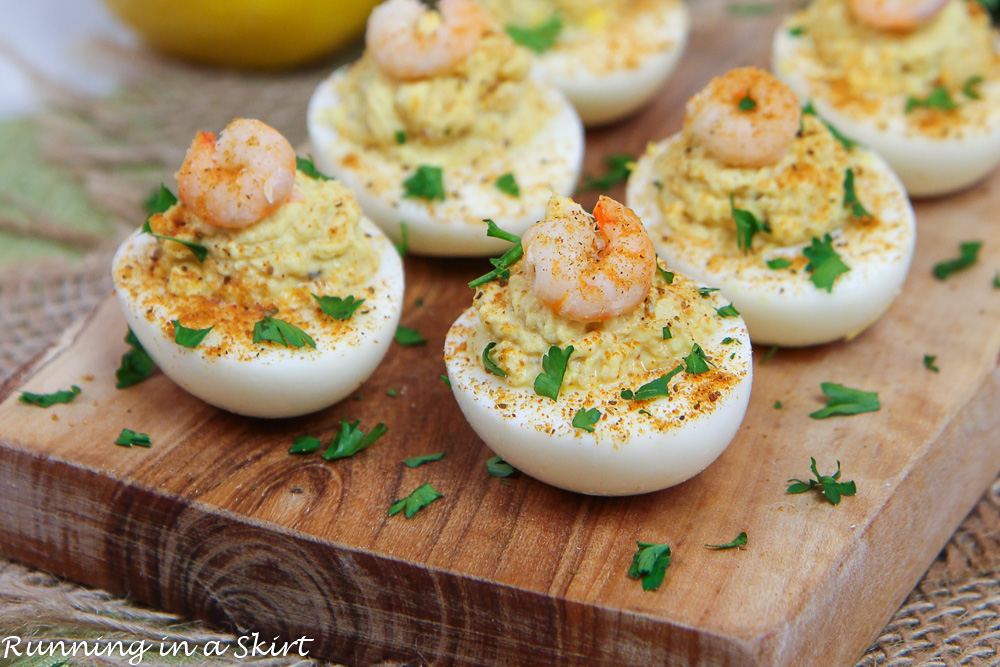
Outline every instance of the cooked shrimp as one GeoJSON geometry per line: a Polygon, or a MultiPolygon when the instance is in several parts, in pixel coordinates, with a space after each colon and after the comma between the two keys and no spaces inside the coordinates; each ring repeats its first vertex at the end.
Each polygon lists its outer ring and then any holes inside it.
{"type": "Polygon", "coordinates": [[[366,45],[381,70],[396,79],[411,80],[429,77],[449,70],[472,52],[486,28],[487,20],[484,11],[470,0],[440,0],[435,12],[418,0],[388,0],[373,10],[367,24],[366,45]]]}
{"type": "Polygon", "coordinates": [[[929,21],[941,11],[949,0],[848,0],[848,5],[854,16],[862,22],[874,28],[891,31],[910,31],[929,21]]]}
{"type": "Polygon", "coordinates": [[[733,167],[761,167],[776,164],[785,153],[799,130],[801,113],[795,94],[783,83],[769,73],[751,66],[733,70],[713,80],[687,102],[685,128],[720,162],[733,167]]]}
{"type": "Polygon", "coordinates": [[[574,320],[588,322],[605,320],[630,311],[643,300],[651,287],[656,265],[654,248],[642,223],[633,211],[613,199],[601,196],[594,210],[595,225],[581,209],[537,223],[522,237],[524,260],[532,278],[532,290],[536,297],[561,316],[574,320]]]}
{"type": "Polygon", "coordinates": [[[205,222],[225,228],[243,228],[267,216],[292,196],[296,169],[295,153],[288,141],[275,129],[258,120],[237,118],[233,120],[217,137],[211,133],[198,131],[180,168],[175,174],[180,201],[205,222]]]}

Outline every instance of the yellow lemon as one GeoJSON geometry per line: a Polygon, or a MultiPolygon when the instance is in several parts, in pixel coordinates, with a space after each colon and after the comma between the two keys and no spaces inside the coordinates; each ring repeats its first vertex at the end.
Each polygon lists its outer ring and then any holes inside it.
{"type": "Polygon", "coordinates": [[[371,8],[380,0],[104,0],[120,19],[138,32],[150,45],[171,55],[208,64],[255,68],[273,68],[295,66],[315,60],[345,45],[361,33],[371,8]]]}

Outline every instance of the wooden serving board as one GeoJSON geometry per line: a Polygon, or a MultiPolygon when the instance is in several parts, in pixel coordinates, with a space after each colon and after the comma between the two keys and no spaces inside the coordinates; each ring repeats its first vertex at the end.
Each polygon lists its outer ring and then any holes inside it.
{"type": "MultiPolygon", "coordinates": [[[[1000,468],[1000,370],[1000,292],[990,285],[1000,263],[1000,173],[958,196],[920,203],[918,248],[905,289],[886,317],[854,341],[780,353],[765,363],[757,349],[753,396],[745,422],[731,446],[706,472],[679,487],[635,498],[591,498],[557,490],[523,476],[505,482],[487,475],[483,463],[492,455],[466,424],[443,381],[441,349],[447,327],[472,298],[464,282],[484,271],[486,262],[406,258],[407,290],[403,322],[429,338],[426,348],[394,347],[374,376],[351,399],[311,417],[267,422],[226,414],[192,398],[160,374],[126,391],[113,388],[126,326],[113,297],[0,389],[0,550],[5,556],[166,609],[236,629],[312,639],[311,655],[361,665],[392,659],[440,664],[617,664],[807,665],[852,663],[882,628],[1000,468]],[[331,463],[285,453],[295,436],[309,434],[330,440],[342,419],[360,419],[364,429],[384,420],[389,434],[355,458],[331,463]],[[880,412],[816,421],[807,416],[823,404],[818,385],[827,380],[880,393],[880,412]],[[808,476],[810,455],[827,474],[840,462],[859,493],[834,507],[815,494],[785,495],[787,478],[808,476]],[[670,543],[674,556],[661,590],[648,593],[626,575],[637,541],[670,543]],[[930,276],[933,263],[956,255],[959,241],[983,240],[979,264],[943,283],[930,276]],[[386,516],[389,503],[428,481],[445,496],[410,519],[386,516]],[[84,390],[74,403],[44,410],[18,403],[18,390],[50,392],[75,384],[84,390]],[[123,427],[150,433],[152,449],[127,449],[111,444],[123,427]],[[444,450],[444,460],[412,470],[401,465],[402,458],[444,450]],[[729,541],[742,530],[750,535],[747,549],[716,552],[702,545],[729,541]],[[923,354],[937,355],[938,374],[923,367],[923,354]]],[[[588,167],[595,172],[606,153],[643,151],[645,144],[679,129],[684,99],[728,65],[766,62],[770,34],[779,16],[732,19],[719,3],[695,5],[695,29],[687,58],[654,105],[638,117],[589,136],[588,167]]]]}

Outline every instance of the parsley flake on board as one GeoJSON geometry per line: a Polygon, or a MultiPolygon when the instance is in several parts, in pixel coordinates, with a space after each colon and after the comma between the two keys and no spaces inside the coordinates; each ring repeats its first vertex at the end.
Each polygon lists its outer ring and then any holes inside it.
{"type": "Polygon", "coordinates": [[[424,483],[404,498],[396,501],[391,505],[387,516],[392,516],[404,510],[407,519],[411,518],[421,509],[429,505],[436,500],[443,497],[430,483],[424,483]]]}
{"type": "Polygon", "coordinates": [[[953,100],[946,88],[942,86],[938,86],[925,98],[908,97],[905,108],[905,113],[910,113],[914,110],[920,108],[934,109],[946,111],[951,111],[959,108],[960,105],[953,100]]]}
{"type": "Polygon", "coordinates": [[[520,197],[520,192],[519,187],[513,173],[508,172],[499,177],[495,182],[495,187],[499,190],[513,197],[520,197]]]}
{"type": "Polygon", "coordinates": [[[679,364],[665,375],[641,386],[634,391],[627,389],[621,391],[620,395],[623,399],[628,400],[642,401],[669,395],[669,381],[679,373],[684,370],[684,366],[679,364]]]}
{"type": "Polygon", "coordinates": [[[400,222],[400,242],[392,242],[396,248],[398,253],[401,257],[405,257],[408,251],[408,239],[409,235],[408,228],[408,224],[404,222],[400,222]]]}
{"type": "Polygon", "coordinates": [[[192,348],[197,347],[214,327],[210,327],[202,329],[190,329],[180,324],[179,320],[175,319],[172,323],[174,327],[174,340],[177,344],[187,348],[192,348]]]}
{"type": "Polygon", "coordinates": [[[800,494],[816,488],[832,505],[838,505],[842,496],[852,496],[856,494],[856,486],[853,481],[839,482],[841,475],[841,467],[838,459],[837,464],[837,471],[831,476],[823,476],[818,473],[816,459],[810,456],[811,463],[810,468],[817,479],[811,479],[807,482],[794,478],[787,480],[792,483],[785,492],[789,494],[800,494]]]}
{"type": "Polygon", "coordinates": [[[601,419],[602,413],[596,408],[580,408],[575,414],[572,421],[572,426],[586,431],[591,433],[595,431],[594,425],[601,419]]]}
{"type": "Polygon", "coordinates": [[[637,541],[638,548],[628,572],[629,577],[642,580],[642,587],[644,591],[655,591],[661,585],[670,562],[671,553],[669,545],[665,544],[645,543],[637,541]]]}
{"type": "Polygon", "coordinates": [[[622,153],[606,156],[604,160],[607,170],[604,175],[598,177],[586,176],[580,189],[584,191],[597,190],[607,190],[627,180],[635,163],[635,158],[628,154],[622,153]]]}
{"type": "Polygon", "coordinates": [[[442,374],[438,376],[446,385],[450,390],[452,387],[450,379],[449,379],[446,375],[442,374]]]}
{"type": "Polygon", "coordinates": [[[403,462],[408,468],[416,468],[423,464],[441,460],[445,455],[444,451],[435,453],[417,456],[405,459],[403,462]]]}
{"type": "Polygon", "coordinates": [[[785,258],[777,258],[766,261],[766,265],[771,269],[776,270],[786,268],[791,266],[792,262],[785,258]]]}
{"type": "Polygon", "coordinates": [[[926,353],[923,357],[923,364],[925,368],[933,372],[938,373],[939,369],[935,363],[936,359],[936,355],[926,355],[926,353]]]}
{"type": "Polygon", "coordinates": [[[749,88],[748,88],[743,98],[740,99],[737,106],[740,111],[749,111],[754,110],[757,106],[756,101],[750,96],[750,92],[749,88]]]}
{"type": "Polygon", "coordinates": [[[329,296],[321,296],[313,293],[312,296],[319,306],[322,312],[336,320],[344,321],[350,319],[358,308],[364,303],[366,299],[356,299],[352,294],[345,297],[329,296]]]}
{"type": "Polygon", "coordinates": [[[517,470],[498,455],[492,457],[485,462],[486,469],[489,475],[498,478],[507,478],[516,475],[517,470]]]}
{"type": "Polygon", "coordinates": [[[694,343],[691,352],[684,359],[685,368],[684,369],[687,374],[700,374],[706,372],[710,369],[710,364],[702,348],[696,343],[694,343]]]}
{"type": "Polygon", "coordinates": [[[704,544],[706,548],[717,550],[723,550],[742,547],[748,544],[748,537],[746,531],[740,533],[735,539],[728,543],[722,544],[704,544]]]}
{"type": "Polygon", "coordinates": [[[542,365],[543,371],[536,378],[534,382],[534,391],[538,395],[557,400],[563,380],[569,357],[575,349],[570,344],[564,351],[554,344],[542,358],[542,365]]]}
{"type": "Polygon", "coordinates": [[[501,377],[507,377],[505,370],[492,361],[489,354],[496,345],[496,343],[492,341],[486,345],[482,353],[482,358],[485,369],[492,374],[501,377]]]}
{"type": "Polygon", "coordinates": [[[867,218],[871,215],[860,202],[857,197],[854,185],[854,173],[852,168],[848,167],[845,172],[843,186],[845,191],[843,202],[844,206],[850,210],[852,215],[856,218],[867,218]]]}
{"type": "Polygon", "coordinates": [[[394,398],[398,396],[398,392],[397,389],[391,387],[386,391],[386,395],[394,398]]]}
{"type": "Polygon", "coordinates": [[[803,248],[803,255],[810,261],[805,268],[810,275],[810,279],[817,288],[825,289],[831,294],[834,281],[838,276],[851,270],[842,260],[833,247],[833,240],[828,232],[822,240],[813,237],[810,246],[803,248]]]}
{"type": "Polygon", "coordinates": [[[342,419],[340,429],[334,439],[322,455],[324,459],[328,461],[350,457],[365,449],[382,437],[388,430],[384,423],[380,422],[367,434],[358,428],[360,420],[356,420],[350,423],[342,419]]]}
{"type": "Polygon", "coordinates": [[[398,325],[393,339],[399,344],[403,346],[421,346],[426,344],[427,341],[417,330],[398,325]]]}
{"type": "Polygon", "coordinates": [[[72,385],[69,390],[61,390],[47,394],[40,394],[22,391],[18,399],[21,403],[46,408],[50,407],[56,404],[61,404],[70,403],[75,397],[81,393],[81,389],[76,385],[72,385]]]}
{"type": "Polygon", "coordinates": [[[858,143],[841,134],[837,129],[818,114],[810,101],[802,109],[802,115],[811,115],[821,120],[830,132],[842,145],[846,150],[850,150],[858,143]]]}
{"type": "Polygon", "coordinates": [[[315,165],[312,154],[308,154],[306,158],[296,156],[296,169],[307,176],[316,180],[321,180],[328,181],[335,180],[333,177],[319,171],[315,165]]]}
{"type": "Polygon", "coordinates": [[[519,237],[502,229],[491,219],[483,219],[487,224],[487,236],[504,240],[515,244],[499,258],[491,258],[490,262],[495,266],[494,270],[470,282],[469,287],[474,288],[496,279],[505,280],[509,275],[509,268],[515,264],[523,256],[523,249],[519,237]]]}
{"type": "Polygon", "coordinates": [[[981,93],[979,89],[980,84],[984,81],[984,76],[976,74],[970,77],[964,84],[962,90],[965,96],[971,99],[981,99],[981,93]]]}
{"type": "Polygon", "coordinates": [[[731,303],[727,305],[716,309],[718,315],[723,318],[739,317],[740,315],[739,311],[731,303]]]}
{"type": "Polygon", "coordinates": [[[114,444],[126,447],[131,447],[136,446],[148,448],[152,446],[151,440],[149,435],[144,433],[138,432],[125,428],[123,428],[119,436],[114,442],[114,444]]]}
{"type": "Polygon", "coordinates": [[[123,389],[137,384],[150,376],[155,366],[151,358],[130,329],[129,329],[124,340],[130,346],[130,350],[123,354],[119,368],[115,371],[116,381],[116,388],[123,389]]]}
{"type": "Polygon", "coordinates": [[[288,454],[306,454],[316,452],[321,448],[322,444],[321,439],[311,436],[297,436],[288,450],[288,454]]]}
{"type": "Polygon", "coordinates": [[[252,343],[257,343],[268,341],[287,347],[293,347],[297,348],[305,346],[316,348],[316,343],[307,333],[295,326],[283,320],[266,316],[254,324],[252,343]]]}
{"type": "Polygon", "coordinates": [[[760,363],[762,364],[766,363],[776,355],[780,348],[780,345],[772,345],[768,350],[761,359],[760,363]]]}
{"type": "Polygon", "coordinates": [[[953,274],[973,266],[978,260],[978,256],[982,246],[982,242],[978,241],[962,242],[959,247],[960,253],[958,258],[943,261],[934,265],[933,270],[933,275],[940,280],[945,280],[953,274]]]}
{"type": "Polygon", "coordinates": [[[731,210],[735,225],[736,233],[736,238],[738,247],[745,255],[751,248],[754,235],[760,232],[770,232],[772,228],[765,222],[761,222],[749,211],[741,209],[735,207],[734,199],[734,195],[730,193],[730,198],[731,210]]]}
{"type": "Polygon", "coordinates": [[[783,405],[781,401],[775,401],[773,405],[774,410],[775,409],[782,409],[783,405]]]}
{"type": "Polygon", "coordinates": [[[425,199],[429,201],[445,199],[445,192],[443,184],[443,172],[441,168],[427,165],[420,165],[415,173],[404,181],[404,197],[425,199]]]}
{"type": "Polygon", "coordinates": [[[820,384],[822,392],[828,399],[825,407],[808,415],[814,419],[824,419],[836,415],[852,415],[861,413],[877,411],[881,408],[877,393],[849,388],[842,385],[830,382],[824,382],[820,384]]]}
{"type": "Polygon", "coordinates": [[[528,28],[512,25],[504,26],[508,36],[515,42],[537,53],[542,53],[551,48],[554,44],[563,27],[561,19],[557,16],[553,16],[548,20],[533,27],[528,28]]]}

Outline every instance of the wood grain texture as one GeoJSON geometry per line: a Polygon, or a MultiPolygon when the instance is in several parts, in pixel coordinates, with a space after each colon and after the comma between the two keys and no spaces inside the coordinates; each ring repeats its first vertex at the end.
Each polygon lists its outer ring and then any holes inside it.
{"type": "MultiPolygon", "coordinates": [[[[126,326],[112,298],[0,390],[0,550],[6,556],[143,602],[240,630],[314,638],[314,654],[355,664],[422,658],[435,664],[643,664],[780,665],[847,664],[861,653],[887,621],[1000,468],[1000,370],[1000,293],[989,285],[1000,264],[1000,232],[993,220],[1000,205],[1000,174],[957,196],[918,203],[918,249],[906,288],[885,318],[854,341],[801,350],[783,350],[764,365],[757,350],[753,396],[746,420],[730,448],[705,473],[674,489],[632,498],[590,498],[556,490],[521,475],[508,486],[486,474],[483,462],[492,455],[467,426],[444,383],[441,349],[447,328],[472,297],[464,282],[484,271],[485,262],[406,258],[407,292],[403,322],[430,339],[426,348],[393,347],[380,369],[352,398],[313,416],[276,422],[225,414],[189,396],[160,374],[126,391],[113,389],[126,326]],[[295,436],[308,434],[330,440],[343,419],[359,418],[364,429],[384,420],[390,432],[355,458],[331,463],[285,453],[295,436]],[[787,496],[785,479],[806,476],[811,455],[826,473],[840,460],[859,493],[834,507],[813,495],[787,496]],[[878,391],[883,408],[875,413],[815,422],[807,414],[822,405],[822,380],[878,391]],[[675,556],[661,590],[649,594],[625,575],[637,540],[670,542],[675,556]],[[985,241],[979,264],[943,283],[930,277],[933,263],[956,255],[959,241],[985,241]],[[427,480],[446,496],[411,519],[385,517],[389,504],[427,480]],[[76,383],[84,390],[74,403],[42,410],[17,403],[17,390],[51,392],[76,383]],[[152,449],[124,449],[111,444],[123,426],[151,434],[152,449]],[[702,545],[728,541],[743,529],[751,536],[747,550],[714,552],[702,545]],[[401,465],[402,458],[444,450],[445,459],[413,470],[401,465]],[[923,354],[936,354],[940,374],[923,368],[923,354]]],[[[694,7],[694,34],[687,58],[656,102],[643,113],[588,138],[587,169],[598,172],[603,154],[642,151],[646,142],[677,131],[685,99],[725,66],[766,62],[774,16],[732,20],[718,2],[694,7]]]]}

